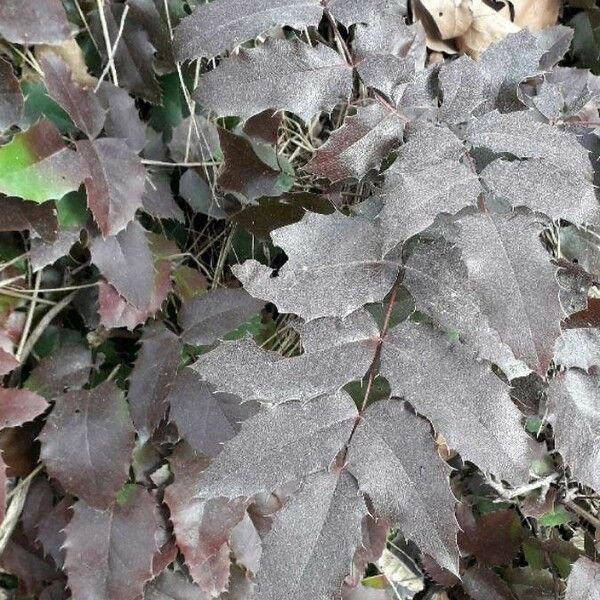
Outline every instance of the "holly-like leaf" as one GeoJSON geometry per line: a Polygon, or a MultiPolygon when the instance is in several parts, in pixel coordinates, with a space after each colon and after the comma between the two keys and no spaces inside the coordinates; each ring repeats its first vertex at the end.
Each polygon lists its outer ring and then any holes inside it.
{"type": "Polygon", "coordinates": [[[167,406],[165,400],[169,392],[171,384],[175,378],[180,358],[179,337],[162,325],[149,325],[144,331],[141,340],[141,346],[133,369],[129,378],[129,390],[128,397],[131,414],[135,428],[141,440],[146,442],[165,415],[167,406]]]}
{"type": "Polygon", "coordinates": [[[490,164],[482,171],[481,176],[489,190],[499,197],[506,199],[514,206],[526,206],[534,210],[542,212],[555,219],[564,218],[578,224],[586,223],[600,224],[600,205],[596,197],[593,183],[589,178],[571,170],[570,162],[560,167],[544,159],[532,159],[524,161],[507,161],[499,159],[490,164]]]}
{"type": "Polygon", "coordinates": [[[557,341],[554,360],[558,364],[568,368],[576,367],[585,371],[589,371],[591,367],[600,366],[600,329],[596,328],[581,328],[579,329],[567,329],[563,331],[561,336],[557,341]]]}
{"type": "Polygon", "coordinates": [[[254,151],[250,142],[241,136],[237,136],[224,129],[220,128],[218,132],[221,146],[224,156],[224,164],[218,178],[218,184],[222,190],[233,194],[242,201],[250,202],[262,196],[278,196],[283,190],[283,186],[280,182],[281,172],[272,168],[260,159],[254,151]]]}
{"type": "Polygon", "coordinates": [[[19,122],[23,112],[24,101],[19,82],[14,73],[10,64],[0,57],[0,131],[7,130],[13,125],[19,122]]]}
{"type": "Polygon", "coordinates": [[[78,152],[85,162],[91,175],[85,181],[89,207],[101,231],[103,236],[115,235],[125,228],[134,217],[137,209],[141,207],[145,184],[145,170],[138,157],[122,139],[104,138],[93,141],[82,140],[76,143],[78,152]]]}
{"type": "Polygon", "coordinates": [[[225,444],[223,451],[216,457],[200,478],[197,492],[198,496],[213,497],[224,496],[230,498],[241,496],[248,497],[260,492],[271,492],[282,485],[328,467],[348,440],[357,416],[356,407],[347,393],[341,392],[333,396],[324,396],[308,402],[289,402],[276,407],[264,407],[259,413],[245,421],[238,435],[225,444]]]}
{"type": "Polygon", "coordinates": [[[0,205],[3,209],[0,213],[0,231],[17,231],[28,230],[36,234],[45,241],[50,243],[57,239],[59,226],[58,224],[55,205],[51,202],[46,202],[42,204],[5,196],[0,193],[0,205]]]}
{"type": "Polygon", "coordinates": [[[40,360],[39,364],[33,369],[26,383],[27,387],[48,399],[52,400],[66,392],[81,389],[88,383],[93,363],[91,352],[85,345],[70,343],[62,346],[40,360]]]}
{"type": "Polygon", "coordinates": [[[185,343],[196,345],[210,345],[225,334],[233,330],[260,312],[264,305],[264,302],[256,300],[241,288],[218,288],[193,298],[184,304],[179,314],[179,323],[183,330],[182,338],[185,343]]]}
{"type": "Polygon", "coordinates": [[[220,134],[217,126],[207,119],[199,115],[195,115],[182,120],[180,124],[173,128],[171,139],[168,146],[172,159],[176,162],[205,162],[218,153],[220,148],[219,138],[220,134]]]}
{"type": "Polygon", "coordinates": [[[71,27],[61,0],[5,0],[0,6],[0,36],[10,42],[23,45],[43,44],[58,45],[69,39],[72,35],[71,27]]]}
{"type": "Polygon", "coordinates": [[[553,379],[550,383],[548,393],[548,401],[549,421],[553,424],[557,450],[562,454],[574,477],[583,483],[597,490],[600,489],[600,457],[594,449],[597,445],[595,441],[600,433],[599,401],[600,397],[600,375],[596,373],[588,374],[577,369],[571,369],[553,379]]]}
{"type": "Polygon", "coordinates": [[[502,341],[497,331],[492,327],[486,314],[486,305],[473,286],[467,266],[463,259],[459,248],[442,239],[424,241],[416,246],[406,262],[403,283],[414,298],[419,309],[432,317],[445,329],[455,331],[483,358],[500,366],[509,379],[526,375],[530,370],[523,362],[516,359],[510,347],[502,341]]]}
{"type": "Polygon", "coordinates": [[[323,14],[323,8],[319,0],[240,0],[219,0],[215,3],[200,4],[191,15],[185,18],[175,30],[174,43],[178,60],[185,60],[203,57],[212,57],[226,50],[231,50],[244,42],[251,40],[276,27],[285,25],[301,30],[310,26],[317,26],[323,14]]]}
{"type": "MultiPolygon", "coordinates": [[[[533,213],[521,212],[498,214],[480,212],[466,215],[459,220],[460,231],[457,242],[461,250],[471,283],[477,294],[490,324],[497,332],[502,342],[510,348],[516,357],[543,376],[552,357],[555,340],[559,337],[562,312],[559,300],[559,288],[555,275],[555,269],[539,238],[545,219],[533,213]]],[[[460,321],[456,320],[455,328],[460,331],[460,321]]]]}
{"type": "Polygon", "coordinates": [[[258,579],[258,587],[255,596],[256,600],[277,600],[283,597],[293,600],[324,600],[340,593],[343,580],[348,573],[354,552],[361,544],[361,522],[367,511],[364,501],[358,492],[356,481],[346,471],[330,473],[316,473],[307,480],[301,489],[277,515],[272,528],[265,540],[258,579]]]}
{"type": "MultiPolygon", "coordinates": [[[[155,48],[150,42],[148,32],[130,17],[125,17],[120,37],[119,33],[124,15],[125,5],[118,3],[104,3],[102,8],[111,50],[115,47],[114,58],[115,69],[118,74],[119,82],[130,92],[140,96],[151,103],[159,103],[161,99],[160,87],[154,73],[153,62],[155,48]],[[119,43],[114,47],[118,35],[120,38],[119,43]]],[[[104,61],[109,59],[103,31],[104,26],[101,22],[98,11],[91,14],[90,25],[96,39],[103,41],[97,45],[104,61]]]]}
{"type": "Polygon", "coordinates": [[[229,576],[229,550],[227,543],[234,527],[243,519],[245,512],[245,503],[239,500],[229,501],[223,498],[217,498],[205,500],[197,497],[198,481],[207,464],[207,460],[196,455],[186,443],[179,443],[170,458],[170,463],[174,476],[174,482],[165,489],[165,501],[169,509],[177,544],[185,559],[193,579],[204,589],[209,586],[211,576],[215,575],[217,580],[224,577],[225,586],[229,576]]]}
{"type": "Polygon", "coordinates": [[[425,66],[427,53],[425,42],[425,33],[420,22],[406,25],[404,16],[395,14],[389,5],[367,26],[358,24],[355,30],[353,59],[358,73],[366,86],[374,88],[384,93],[395,102],[399,100],[406,86],[415,80],[415,72],[423,70],[425,66]]]}
{"type": "Polygon", "coordinates": [[[254,402],[242,403],[240,398],[231,394],[215,393],[214,387],[202,380],[201,375],[189,368],[185,368],[175,378],[166,400],[170,406],[169,419],[175,423],[179,432],[195,450],[209,456],[215,456],[221,451],[223,443],[233,438],[240,429],[241,422],[257,412],[258,404],[254,402]]]}
{"type": "Polygon", "coordinates": [[[333,182],[349,178],[361,178],[377,166],[402,139],[406,119],[377,102],[357,109],[356,115],[347,118],[341,128],[334,131],[328,140],[316,153],[305,168],[317,177],[326,178],[333,182]]]}
{"type": "Polygon", "coordinates": [[[132,330],[138,325],[145,322],[149,318],[157,313],[166,299],[172,288],[171,275],[171,263],[167,260],[162,259],[154,255],[154,277],[152,290],[143,307],[138,309],[125,300],[112,285],[101,281],[99,287],[98,300],[101,323],[107,328],[122,327],[132,330]]]}
{"type": "Polygon", "coordinates": [[[515,596],[511,593],[510,589],[504,581],[492,570],[481,566],[476,566],[467,570],[462,579],[463,587],[473,600],[515,600],[515,596]]]}
{"type": "Polygon", "coordinates": [[[279,354],[262,350],[250,339],[233,342],[225,342],[209,353],[202,355],[192,367],[205,379],[215,387],[215,391],[235,394],[245,401],[254,400],[277,404],[291,400],[305,400],[336,392],[347,383],[362,378],[371,364],[379,331],[372,317],[364,311],[358,311],[345,319],[321,319],[302,326],[301,331],[305,354],[285,359],[279,354]]]}
{"type": "Polygon", "coordinates": [[[383,15],[388,16],[401,17],[406,14],[406,6],[404,2],[395,2],[391,3],[386,0],[330,0],[327,4],[329,10],[336,19],[346,27],[358,23],[371,24],[381,19],[383,15]]]}
{"type": "Polygon", "coordinates": [[[103,81],[96,94],[106,112],[104,127],[107,136],[111,138],[122,138],[125,142],[135,153],[139,153],[144,147],[146,143],[146,128],[141,120],[133,98],[123,89],[118,87],[107,81],[103,81]]]}
{"type": "Polygon", "coordinates": [[[107,381],[90,390],[80,390],[69,392],[59,397],[40,435],[42,460],[51,476],[57,479],[70,492],[86,501],[86,511],[91,509],[87,505],[103,510],[111,504],[127,479],[134,442],[134,432],[124,395],[113,382],[107,381]]]}
{"type": "Polygon", "coordinates": [[[398,264],[384,259],[383,240],[377,224],[363,217],[347,217],[337,212],[328,216],[308,212],[301,221],[274,231],[271,236],[274,243],[286,252],[289,261],[274,275],[273,270],[254,260],[248,260],[243,265],[232,267],[233,272],[251,295],[274,303],[281,312],[294,313],[307,320],[328,316],[345,317],[365,304],[382,300],[393,285],[398,272],[398,264]]]}
{"type": "Polygon", "coordinates": [[[246,513],[241,521],[232,531],[229,543],[232,551],[235,556],[237,564],[244,567],[249,573],[257,573],[259,569],[262,552],[262,544],[261,539],[250,517],[246,513]]]}
{"type": "Polygon", "coordinates": [[[439,73],[440,89],[443,96],[443,101],[439,111],[439,118],[443,121],[452,124],[468,122],[473,114],[478,116],[479,112],[485,110],[488,98],[489,83],[480,65],[467,56],[463,56],[456,60],[443,64],[439,73]]]}
{"type": "Polygon", "coordinates": [[[485,471],[494,473],[510,481],[521,481],[527,478],[530,464],[536,457],[532,441],[525,433],[521,423],[521,415],[510,399],[508,386],[495,375],[488,364],[477,361],[473,353],[460,343],[451,341],[444,335],[425,325],[407,321],[394,328],[384,340],[381,358],[382,374],[388,379],[393,394],[406,399],[422,414],[431,420],[435,429],[444,436],[449,446],[459,451],[465,460],[472,461],[485,471]]]}
{"type": "Polygon", "coordinates": [[[65,145],[58,131],[51,122],[44,119],[26,131],[15,135],[11,142],[0,147],[0,192],[41,203],[51,199],[59,199],[68,192],[76,190],[89,172],[84,160],[76,153],[65,145]]]}
{"type": "Polygon", "coordinates": [[[103,127],[106,116],[106,112],[98,98],[91,89],[84,89],[75,81],[73,75],[66,62],[57,54],[51,51],[45,51],[40,58],[40,63],[44,72],[44,78],[48,93],[69,115],[77,127],[90,138],[96,138],[103,127]]]}
{"type": "Polygon", "coordinates": [[[105,238],[98,236],[91,241],[90,251],[93,262],[107,280],[129,303],[138,308],[146,306],[153,287],[154,279],[153,258],[149,243],[144,228],[137,222],[133,221],[128,224],[127,228],[114,235],[105,238]]]}
{"type": "Polygon", "coordinates": [[[154,217],[164,219],[172,219],[180,222],[184,222],[184,217],[183,212],[174,199],[170,183],[170,179],[165,173],[154,173],[147,177],[143,197],[142,195],[143,210],[154,217]]]}
{"type": "Polygon", "coordinates": [[[385,203],[380,215],[385,237],[384,248],[386,252],[392,249],[403,241],[428,227],[440,212],[455,213],[466,206],[474,205],[481,191],[477,176],[464,164],[459,161],[466,151],[459,139],[447,129],[427,127],[422,129],[401,148],[397,159],[386,173],[386,179],[379,196],[385,203]]]}
{"type": "Polygon", "coordinates": [[[48,408],[48,404],[45,399],[37,394],[24,389],[8,388],[0,388],[0,428],[15,427],[32,420],[41,414],[48,408]]]}
{"type": "Polygon", "coordinates": [[[494,566],[510,563],[519,550],[521,542],[522,532],[518,515],[512,510],[498,510],[485,515],[478,519],[474,517],[471,508],[465,505],[460,505],[457,513],[461,530],[458,535],[458,542],[463,551],[476,557],[479,563],[494,566]]]}
{"type": "Polygon", "coordinates": [[[454,514],[454,498],[449,486],[449,470],[438,455],[428,423],[416,416],[399,400],[377,402],[367,409],[352,438],[347,458],[349,471],[356,477],[360,490],[370,496],[378,516],[383,517],[417,543],[420,549],[434,557],[441,565],[454,572],[458,572],[458,548],[456,542],[458,527],[454,514]]]}
{"type": "Polygon", "coordinates": [[[144,592],[144,600],[199,600],[202,598],[200,588],[186,577],[182,572],[178,571],[165,570],[156,578],[146,585],[144,592]]]}
{"type": "Polygon", "coordinates": [[[152,561],[155,551],[155,535],[158,527],[155,516],[155,503],[151,495],[140,486],[128,485],[120,495],[119,500],[105,510],[93,508],[80,499],[73,507],[73,517],[65,531],[65,547],[66,551],[65,568],[68,575],[68,585],[73,596],[93,600],[135,600],[142,593],[144,583],[152,577],[152,561]]]}
{"type": "Polygon", "coordinates": [[[246,119],[267,109],[292,111],[306,121],[318,112],[330,110],[338,103],[348,98],[352,88],[352,70],[334,50],[322,45],[312,47],[298,40],[279,40],[271,39],[253,50],[241,50],[239,54],[223,61],[216,69],[200,76],[199,85],[194,97],[201,104],[221,116],[232,115],[246,119]]]}
{"type": "Polygon", "coordinates": [[[468,136],[474,146],[488,149],[496,153],[508,153],[520,158],[542,159],[560,170],[565,168],[564,156],[570,156],[568,169],[581,176],[591,179],[593,171],[588,152],[578,141],[574,135],[561,131],[551,125],[537,121],[531,110],[504,114],[497,111],[493,111],[471,123],[468,129],[468,136]]]}
{"type": "Polygon", "coordinates": [[[592,561],[586,557],[581,557],[574,564],[570,575],[568,579],[565,600],[595,600],[600,597],[600,565],[592,561]]]}

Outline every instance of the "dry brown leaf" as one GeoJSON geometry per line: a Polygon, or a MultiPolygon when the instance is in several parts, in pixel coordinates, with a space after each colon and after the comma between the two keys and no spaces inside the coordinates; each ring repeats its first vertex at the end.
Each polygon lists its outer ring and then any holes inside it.
{"type": "Polygon", "coordinates": [[[53,52],[62,58],[67,64],[72,74],[73,79],[84,88],[94,87],[97,80],[88,73],[82,50],[75,38],[66,41],[59,45],[54,46],[46,45],[40,45],[35,47],[36,57],[40,55],[44,52],[53,52]]]}
{"type": "Polygon", "coordinates": [[[413,10],[416,18],[422,21],[428,35],[438,40],[447,40],[459,37],[467,32],[471,26],[473,21],[473,13],[471,9],[471,0],[413,0],[413,10]]]}
{"type": "Polygon", "coordinates": [[[522,28],[511,22],[508,8],[498,12],[486,4],[484,0],[472,0],[473,21],[471,27],[456,41],[458,49],[476,59],[493,43],[497,42],[505,38],[509,33],[513,33],[518,31],[522,28]]]}
{"type": "Polygon", "coordinates": [[[556,25],[561,7],[561,0],[511,0],[515,10],[514,23],[522,28],[527,27],[530,31],[535,32],[547,27],[556,25]]]}

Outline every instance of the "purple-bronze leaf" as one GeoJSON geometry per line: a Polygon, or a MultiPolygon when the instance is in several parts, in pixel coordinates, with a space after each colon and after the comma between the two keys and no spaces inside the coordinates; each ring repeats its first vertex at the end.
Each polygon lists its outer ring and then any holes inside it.
{"type": "Polygon", "coordinates": [[[170,182],[170,178],[166,173],[157,172],[147,176],[144,193],[142,197],[143,210],[155,218],[168,219],[172,219],[181,222],[185,221],[183,212],[175,201],[170,182]]]}
{"type": "Polygon", "coordinates": [[[224,163],[218,177],[218,184],[222,191],[234,194],[241,202],[251,202],[262,196],[277,196],[284,190],[278,185],[281,172],[270,167],[257,156],[251,144],[246,138],[235,135],[224,129],[219,128],[218,132],[222,151],[224,156],[224,163]]]}
{"type": "Polygon", "coordinates": [[[188,579],[181,571],[164,570],[161,574],[146,585],[143,600],[206,600],[199,587],[188,579]]]}
{"type": "Polygon", "coordinates": [[[361,178],[371,170],[376,168],[395,146],[401,142],[406,121],[402,116],[379,103],[374,103],[357,109],[356,115],[347,118],[341,128],[334,131],[326,142],[317,152],[305,168],[317,177],[326,178],[333,182],[351,178],[361,178]]]}
{"type": "Polygon", "coordinates": [[[174,481],[165,489],[165,501],[170,511],[170,518],[173,525],[176,542],[184,557],[193,579],[204,589],[209,586],[211,572],[220,579],[219,571],[225,571],[225,585],[229,574],[229,549],[227,545],[232,530],[245,516],[245,502],[239,500],[229,501],[223,498],[217,498],[206,500],[197,497],[198,483],[199,479],[209,460],[195,454],[189,446],[182,442],[176,446],[169,462],[174,475],[174,481]]]}
{"type": "Polygon", "coordinates": [[[65,392],[82,389],[88,382],[93,364],[91,352],[85,345],[74,343],[67,343],[40,360],[39,364],[33,369],[27,381],[27,386],[51,401],[65,392]]]}
{"type": "Polygon", "coordinates": [[[242,566],[250,573],[256,574],[259,569],[262,552],[262,544],[261,539],[249,515],[246,513],[241,521],[232,531],[229,544],[238,565],[242,566]]]}
{"type": "Polygon", "coordinates": [[[44,44],[57,45],[68,40],[72,35],[71,27],[61,0],[3,0],[0,4],[0,36],[10,42],[25,45],[44,44]]]}
{"type": "Polygon", "coordinates": [[[44,78],[48,93],[69,115],[77,127],[90,138],[96,138],[104,126],[106,112],[93,90],[83,88],[75,81],[68,65],[59,55],[50,50],[42,53],[39,60],[44,72],[44,78]]]}
{"type": "Polygon", "coordinates": [[[307,213],[300,222],[278,229],[271,234],[274,244],[282,248],[288,257],[288,261],[274,277],[273,270],[254,260],[248,260],[243,265],[232,267],[233,272],[251,295],[274,303],[281,312],[294,313],[307,320],[328,316],[345,317],[365,304],[382,300],[394,284],[399,268],[395,262],[384,260],[383,239],[377,224],[363,217],[348,217],[338,213],[327,215],[307,213]]]}
{"type": "Polygon", "coordinates": [[[567,464],[571,469],[573,477],[596,490],[600,490],[600,458],[597,441],[600,434],[600,375],[596,372],[588,374],[578,369],[570,369],[565,374],[560,374],[551,381],[548,392],[548,403],[549,421],[552,423],[556,440],[556,448],[563,456],[567,464]]]}
{"type": "Polygon", "coordinates": [[[171,266],[169,261],[155,258],[154,265],[155,272],[152,291],[143,308],[139,309],[128,303],[117,291],[113,286],[102,281],[99,286],[99,312],[102,324],[107,328],[125,327],[131,330],[158,312],[171,290],[172,286],[171,277],[171,266]]]}
{"type": "Polygon", "coordinates": [[[48,202],[41,204],[23,200],[19,198],[7,197],[0,193],[0,205],[2,209],[0,212],[0,232],[28,230],[38,235],[43,240],[49,243],[55,241],[57,238],[59,228],[56,213],[56,208],[54,203],[48,202]]]}
{"type": "Polygon", "coordinates": [[[425,33],[420,22],[410,25],[406,25],[404,17],[383,12],[370,26],[357,25],[355,33],[354,50],[354,60],[357,71],[365,85],[383,92],[395,102],[399,100],[407,86],[415,80],[415,73],[424,71],[427,54],[425,42],[425,33]]]}
{"type": "Polygon", "coordinates": [[[145,184],[145,169],[136,154],[120,139],[104,138],[96,141],[82,140],[76,143],[78,152],[87,163],[91,176],[85,180],[89,207],[101,231],[103,236],[115,235],[124,229],[134,217],[137,209],[141,207],[145,184]]]}
{"type": "Polygon", "coordinates": [[[194,115],[193,120],[190,116],[182,120],[180,124],[173,128],[171,139],[168,145],[171,157],[174,162],[205,162],[218,153],[220,147],[219,136],[219,130],[215,124],[200,115],[194,115]]]}
{"type": "Polygon", "coordinates": [[[500,366],[509,379],[527,375],[531,370],[523,362],[516,359],[511,348],[502,341],[499,334],[490,324],[483,299],[479,297],[459,248],[443,239],[427,240],[416,245],[406,262],[403,283],[414,298],[418,308],[432,317],[445,329],[454,331],[483,358],[500,366]]]}
{"type": "Polygon", "coordinates": [[[454,514],[454,498],[449,486],[449,468],[444,464],[436,450],[430,427],[426,421],[412,413],[400,400],[379,401],[367,409],[352,438],[347,458],[349,471],[357,478],[360,490],[370,497],[378,516],[386,519],[419,546],[420,550],[434,557],[440,565],[453,572],[458,573],[458,547],[456,541],[458,526],[454,514]]]}
{"type": "Polygon", "coordinates": [[[467,56],[463,56],[456,60],[444,63],[441,68],[439,76],[440,84],[440,89],[443,99],[439,112],[439,119],[453,125],[469,121],[472,115],[477,115],[487,107],[489,84],[479,64],[467,56]]]}
{"type": "Polygon", "coordinates": [[[345,471],[331,473],[321,472],[309,477],[301,489],[275,517],[273,527],[264,542],[255,600],[279,600],[283,597],[289,600],[326,600],[340,594],[343,581],[350,571],[353,554],[362,542],[361,525],[362,519],[367,513],[367,509],[353,477],[345,471]]]}
{"type": "Polygon", "coordinates": [[[577,328],[563,330],[561,336],[557,341],[555,350],[554,361],[558,364],[568,368],[576,367],[585,371],[589,371],[591,367],[600,367],[600,328],[577,328]]]}
{"type": "Polygon", "coordinates": [[[171,421],[176,424],[178,431],[195,450],[209,456],[215,456],[221,451],[223,443],[233,438],[240,429],[242,422],[256,413],[258,408],[258,402],[242,402],[240,398],[231,394],[214,392],[214,387],[202,380],[200,374],[190,368],[185,368],[176,377],[166,399],[170,407],[169,416],[171,421]]]}
{"type": "Polygon", "coordinates": [[[104,127],[107,137],[114,138],[122,138],[125,142],[135,153],[139,153],[144,147],[146,143],[145,126],[141,120],[134,99],[124,89],[117,87],[108,81],[103,81],[97,93],[97,97],[107,112],[104,127]]]}
{"type": "Polygon", "coordinates": [[[560,130],[556,127],[536,120],[533,111],[524,111],[504,114],[497,111],[493,111],[471,122],[468,129],[468,137],[474,146],[488,149],[495,153],[508,153],[520,158],[542,159],[558,169],[565,169],[565,156],[569,156],[568,170],[583,177],[592,178],[593,170],[588,151],[580,144],[575,135],[560,130]]]}
{"type": "Polygon", "coordinates": [[[465,460],[472,461],[485,471],[494,473],[510,481],[526,481],[531,462],[538,456],[531,440],[526,434],[521,423],[521,415],[509,397],[509,387],[493,373],[489,365],[476,359],[475,355],[460,342],[452,342],[443,334],[425,325],[407,321],[394,328],[384,340],[381,359],[382,373],[389,381],[393,395],[405,398],[422,414],[428,418],[448,442],[448,446],[459,451],[465,460]]]}
{"type": "Polygon", "coordinates": [[[19,122],[23,112],[24,101],[19,82],[14,73],[11,64],[0,57],[0,131],[4,131],[8,129],[13,125],[19,122]]]}
{"type": "MultiPolygon", "coordinates": [[[[103,9],[111,52],[114,47],[114,63],[120,84],[131,93],[138,95],[151,103],[159,103],[161,99],[161,90],[154,73],[153,62],[155,49],[150,42],[148,33],[129,15],[124,17],[125,4],[111,2],[100,5],[103,9]],[[118,44],[115,45],[124,18],[122,30],[118,44]]],[[[107,60],[108,56],[104,34],[104,25],[101,21],[98,11],[91,14],[90,25],[97,40],[103,40],[97,45],[103,60],[107,60]]]]}
{"type": "Polygon", "coordinates": [[[347,99],[352,89],[352,68],[333,50],[323,45],[313,47],[298,40],[280,40],[270,39],[259,47],[249,50],[241,50],[239,54],[223,61],[216,69],[200,76],[199,84],[194,97],[201,104],[221,116],[232,115],[246,119],[267,109],[292,111],[306,121],[320,111],[329,111],[337,104],[347,99]]]}
{"type": "Polygon", "coordinates": [[[322,3],[318,0],[217,0],[216,2],[199,5],[193,13],[182,21],[175,31],[174,43],[178,60],[185,60],[206,57],[210,58],[226,50],[231,50],[244,42],[249,41],[278,26],[286,25],[300,30],[310,26],[317,26],[323,14],[322,3]]]}
{"type": "Polygon", "coordinates": [[[324,396],[308,402],[290,402],[274,407],[264,406],[260,412],[243,423],[240,433],[224,445],[224,449],[212,462],[200,477],[196,495],[207,498],[223,496],[228,498],[249,497],[260,492],[271,492],[282,485],[328,467],[347,442],[358,415],[354,403],[348,394],[342,391],[333,396],[324,396]]]}
{"type": "Polygon", "coordinates": [[[230,332],[259,313],[264,306],[264,302],[255,299],[242,288],[218,288],[196,297],[184,303],[179,314],[179,323],[183,330],[182,338],[185,343],[196,345],[210,345],[225,334],[230,332]]]}
{"type": "Polygon", "coordinates": [[[514,206],[526,206],[533,210],[542,212],[554,219],[564,218],[576,224],[590,223],[600,226],[600,205],[595,194],[595,187],[591,179],[572,168],[571,161],[564,161],[561,166],[542,158],[533,158],[525,161],[508,161],[501,159],[494,161],[482,171],[481,176],[487,188],[497,196],[506,199],[514,206]]]}
{"type": "Polygon", "coordinates": [[[133,369],[129,378],[129,390],[128,397],[132,419],[141,441],[147,440],[165,416],[167,406],[165,400],[169,392],[170,386],[175,378],[180,358],[180,338],[161,324],[148,325],[144,330],[141,340],[141,346],[133,369]]]}
{"type": "Polygon", "coordinates": [[[406,7],[403,7],[403,2],[391,2],[388,0],[328,0],[327,7],[337,21],[341,23],[346,27],[357,23],[370,24],[377,22],[382,18],[382,15],[400,18],[406,14],[406,7]]]}
{"type": "Polygon", "coordinates": [[[385,234],[384,248],[386,252],[392,249],[405,240],[430,226],[439,213],[455,213],[467,206],[475,204],[481,189],[477,176],[464,164],[459,161],[466,151],[459,139],[447,129],[438,127],[427,127],[422,129],[403,146],[396,161],[386,173],[386,179],[379,196],[385,203],[380,215],[383,230],[385,234]]]}
{"type": "Polygon", "coordinates": [[[48,408],[48,404],[43,397],[26,389],[6,388],[0,388],[0,429],[19,426],[34,419],[41,414],[48,408]]]}
{"type": "Polygon", "coordinates": [[[144,228],[136,221],[131,221],[125,230],[105,238],[98,236],[91,241],[90,250],[92,261],[107,280],[129,303],[138,308],[145,307],[152,291],[155,277],[152,252],[144,228]]]}
{"type": "Polygon", "coordinates": [[[567,586],[565,600],[596,600],[600,599],[600,564],[592,561],[585,556],[578,559],[573,566],[567,581],[567,586]]]}
{"type": "Polygon", "coordinates": [[[371,365],[379,333],[373,318],[365,311],[358,311],[345,319],[320,319],[300,327],[305,353],[299,356],[284,358],[279,354],[263,350],[250,339],[233,342],[223,342],[214,350],[201,356],[192,367],[205,379],[215,387],[215,391],[235,394],[245,401],[254,400],[277,404],[292,400],[307,400],[325,394],[332,394],[351,381],[361,379],[371,365]]]}
{"type": "Polygon", "coordinates": [[[134,442],[134,432],[124,395],[113,382],[107,381],[90,390],[81,390],[69,392],[56,399],[56,403],[40,435],[42,460],[51,476],[57,479],[69,492],[82,498],[89,505],[103,510],[111,504],[127,479],[134,442]]]}
{"type": "Polygon", "coordinates": [[[500,338],[512,351],[517,359],[522,361],[532,370],[544,375],[552,357],[555,341],[560,335],[560,322],[562,318],[562,311],[559,300],[559,286],[555,276],[555,269],[539,237],[545,218],[529,212],[518,212],[499,214],[478,212],[466,215],[458,220],[460,232],[456,241],[462,252],[462,257],[467,267],[468,277],[480,300],[481,305],[491,327],[497,331],[500,338]]]}
{"type": "Polygon", "coordinates": [[[87,505],[82,499],[73,506],[74,515],[65,530],[66,538],[65,544],[66,552],[65,567],[68,577],[68,585],[74,598],[84,598],[88,600],[135,600],[142,594],[144,583],[152,577],[152,561],[155,551],[155,536],[158,526],[155,515],[156,504],[148,491],[136,485],[129,485],[120,493],[119,500],[105,510],[100,510],[87,505]]]}

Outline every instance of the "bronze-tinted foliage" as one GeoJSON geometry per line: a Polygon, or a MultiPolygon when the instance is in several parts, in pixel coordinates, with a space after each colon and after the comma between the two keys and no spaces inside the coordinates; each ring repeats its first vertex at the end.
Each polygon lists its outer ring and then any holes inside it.
{"type": "MultiPolygon", "coordinates": [[[[570,27],[522,28],[523,2],[447,0],[408,2],[384,0],[106,0],[100,1],[0,0],[0,440],[0,567],[14,596],[51,600],[371,600],[414,595],[414,582],[426,599],[596,599],[600,577],[593,545],[600,487],[600,338],[599,77],[570,65],[582,59],[570,27]],[[430,55],[435,41],[446,51],[465,47],[470,56],[430,55]]],[[[538,24],[556,20],[555,0],[551,15],[538,14],[538,24]]],[[[592,3],[580,0],[579,6],[594,20],[592,3]]]]}

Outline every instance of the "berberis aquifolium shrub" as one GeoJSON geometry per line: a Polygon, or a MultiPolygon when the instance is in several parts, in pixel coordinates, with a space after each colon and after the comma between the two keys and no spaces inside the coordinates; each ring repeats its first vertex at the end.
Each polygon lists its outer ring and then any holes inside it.
{"type": "Polygon", "coordinates": [[[532,33],[524,28],[491,45],[477,61],[465,56],[430,60],[421,23],[411,23],[405,3],[380,0],[215,0],[209,3],[153,0],[80,2],[3,0],[0,6],[0,251],[1,255],[0,400],[4,521],[0,529],[1,584],[10,598],[101,600],[299,600],[419,598],[596,598],[600,573],[594,547],[600,480],[600,341],[598,307],[600,207],[594,182],[598,148],[600,81],[589,71],[573,67],[572,28],[560,25],[532,33]]]}

